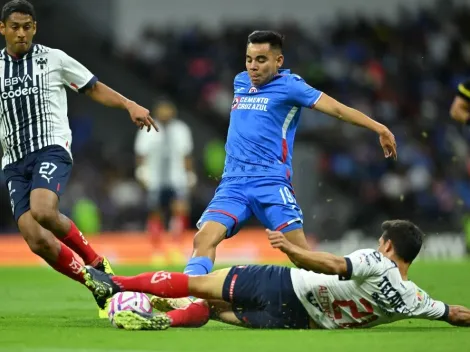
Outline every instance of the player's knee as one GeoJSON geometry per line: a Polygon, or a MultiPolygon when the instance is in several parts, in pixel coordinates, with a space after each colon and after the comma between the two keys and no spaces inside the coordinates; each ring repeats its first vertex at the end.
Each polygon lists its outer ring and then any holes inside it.
{"type": "Polygon", "coordinates": [[[34,219],[42,226],[46,228],[47,228],[51,227],[49,225],[55,222],[57,217],[56,211],[53,209],[47,207],[35,206],[31,206],[31,214],[34,219]]]}
{"type": "Polygon", "coordinates": [[[193,248],[198,250],[209,249],[215,249],[222,240],[224,239],[225,235],[224,233],[222,234],[216,232],[212,232],[202,229],[197,232],[194,238],[193,243],[193,248]]]}

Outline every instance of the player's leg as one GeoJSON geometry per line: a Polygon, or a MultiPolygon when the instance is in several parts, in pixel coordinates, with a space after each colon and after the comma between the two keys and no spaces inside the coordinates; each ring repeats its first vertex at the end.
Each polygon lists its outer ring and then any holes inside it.
{"type": "Polygon", "coordinates": [[[95,266],[99,265],[103,262],[103,258],[97,254],[73,222],[59,211],[59,197],[63,193],[72,169],[72,161],[66,151],[62,147],[56,146],[51,146],[39,151],[32,170],[32,182],[30,198],[30,208],[32,217],[43,227],[53,233],[56,237],[79,255],[83,260],[85,264],[95,266]]]}
{"type": "Polygon", "coordinates": [[[230,269],[221,269],[204,276],[190,276],[180,273],[154,272],[141,274],[134,277],[112,277],[90,268],[85,268],[86,283],[96,294],[103,293],[105,297],[110,296],[120,291],[135,291],[156,294],[161,297],[173,298],[184,297],[190,295],[205,298],[192,301],[184,308],[174,309],[164,313],[145,314],[129,311],[118,312],[114,316],[114,321],[116,325],[128,330],[163,330],[169,327],[200,327],[207,323],[213,309],[207,302],[218,302],[220,317],[235,324],[240,323],[234,314],[227,311],[226,304],[223,312],[221,311],[222,293],[230,269]]]}
{"type": "Polygon", "coordinates": [[[234,312],[232,304],[228,302],[221,300],[206,300],[207,304],[209,307],[210,313],[210,317],[209,315],[210,320],[214,320],[228,324],[238,326],[244,326],[244,322],[239,319],[234,312]]]}
{"type": "MultiPolygon", "coordinates": [[[[215,294],[221,290],[223,301],[206,296],[211,318],[230,324],[252,328],[269,329],[307,329],[309,325],[309,316],[302,304],[297,297],[293,288],[290,269],[285,267],[273,266],[247,265],[249,266],[236,266],[220,274],[224,276],[223,286],[215,285],[210,281],[204,279],[212,275],[203,276],[201,281],[193,281],[203,293],[193,291],[195,296],[207,295],[211,288],[216,289],[215,294]],[[208,283],[210,288],[204,287],[203,282],[208,283]]],[[[185,308],[174,310],[167,313],[171,321],[171,326],[192,326],[203,323],[207,317],[207,313],[200,307],[192,304],[185,308]]]]}
{"type": "Polygon", "coordinates": [[[187,227],[188,219],[189,204],[187,195],[188,193],[184,186],[180,188],[172,186],[165,191],[164,204],[168,214],[169,222],[168,230],[165,237],[165,244],[166,262],[169,264],[177,264],[187,260],[186,254],[181,249],[180,243],[182,234],[187,227]]]}
{"type": "Polygon", "coordinates": [[[244,190],[243,181],[239,178],[225,178],[221,183],[217,189],[214,197],[198,222],[199,231],[195,235],[193,243],[193,254],[184,271],[185,273],[193,275],[203,275],[209,273],[212,269],[216,254],[216,248],[221,241],[236,234],[245,221],[247,221],[252,215],[244,190]]]}
{"type": "Polygon", "coordinates": [[[193,328],[200,327],[206,324],[210,319],[219,321],[227,324],[239,326],[245,326],[245,324],[236,317],[231,304],[220,300],[197,300],[185,308],[171,310],[167,312],[155,312],[150,314],[146,314],[130,311],[123,311],[117,312],[114,316],[114,323],[119,327],[129,330],[164,330],[170,327],[189,327],[193,328]]]}
{"type": "Polygon", "coordinates": [[[81,272],[82,266],[74,256],[73,252],[69,248],[58,241],[52,233],[39,225],[32,216],[30,210],[30,193],[32,182],[27,166],[34,156],[27,156],[26,158],[18,162],[6,166],[4,170],[7,185],[9,192],[13,215],[18,226],[19,230],[32,252],[44,259],[52,267],[59,272],[79,282],[83,282],[81,272]]]}
{"type": "MultiPolygon", "coordinates": [[[[14,177],[9,179],[8,184],[12,190],[11,197],[15,219],[17,222],[20,232],[30,248],[32,252],[44,259],[49,265],[57,271],[80,283],[84,283],[82,272],[83,267],[79,260],[75,257],[75,253],[66,245],[58,240],[54,235],[39,224],[33,217],[29,207],[29,186],[23,187],[30,182],[21,177],[14,177]]],[[[106,300],[96,299],[99,306],[101,307],[99,317],[104,318],[108,317],[105,308],[106,300]]],[[[104,271],[104,261],[97,267],[104,271]]]]}
{"type": "Polygon", "coordinates": [[[32,252],[44,259],[49,265],[57,271],[80,283],[84,283],[83,277],[81,272],[82,268],[82,265],[75,256],[72,250],[64,244],[57,240],[53,234],[38,224],[32,216],[30,211],[27,211],[18,218],[18,226],[22,235],[32,252]]]}
{"type": "MultiPolygon", "coordinates": [[[[73,222],[59,211],[59,200],[60,196],[64,191],[72,169],[72,162],[70,157],[66,150],[59,146],[51,146],[42,149],[30,156],[31,162],[29,167],[31,171],[31,192],[29,198],[30,213],[33,219],[41,226],[55,235],[65,246],[61,246],[61,252],[66,251],[65,247],[69,248],[79,255],[87,265],[91,265],[102,271],[113,274],[113,271],[108,260],[96,253],[92,247],[73,222]]],[[[107,313],[105,307],[108,302],[95,297],[99,308],[99,318],[107,318],[107,313]]],[[[79,268],[76,259],[72,264],[76,272],[81,271],[81,263],[79,268]]],[[[33,229],[24,230],[32,234],[33,229]]]]}
{"type": "MultiPolygon", "coordinates": [[[[217,189],[214,197],[202,215],[197,225],[199,229],[194,238],[192,258],[187,263],[184,273],[192,275],[205,275],[211,271],[216,257],[216,249],[220,242],[226,238],[234,236],[248,219],[253,215],[246,195],[245,188],[246,178],[224,178],[217,189]]],[[[190,303],[191,299],[168,300],[157,297],[155,300],[155,306],[162,310],[184,307],[190,303]]]]}
{"type": "MultiPolygon", "coordinates": [[[[307,329],[309,325],[309,316],[296,294],[293,288],[290,268],[270,265],[234,266],[228,274],[224,284],[223,293],[224,301],[231,303],[233,313],[243,327],[269,329],[307,329]]],[[[232,323],[231,315],[226,315],[222,318],[229,320],[223,322],[232,323]]]]}
{"type": "Polygon", "coordinates": [[[89,264],[95,266],[102,262],[103,258],[97,254],[73,222],[71,219],[60,213],[58,209],[59,199],[56,193],[46,188],[36,188],[32,190],[30,198],[31,210],[31,214],[34,220],[44,228],[48,230],[52,233],[62,242],[74,250],[84,260],[85,264],[89,264]]]}
{"type": "MultiPolygon", "coordinates": [[[[190,295],[202,298],[181,309],[172,310],[164,314],[159,313],[150,315],[145,315],[134,312],[119,312],[114,316],[114,320],[117,325],[129,330],[162,330],[171,326],[176,327],[197,327],[205,324],[211,315],[219,320],[232,324],[241,325],[244,324],[235,314],[227,300],[232,299],[233,292],[237,287],[236,283],[238,276],[243,276],[240,280],[242,290],[236,290],[243,295],[248,296],[247,285],[256,286],[258,282],[255,277],[248,275],[240,275],[239,270],[244,267],[227,268],[215,271],[207,275],[197,276],[190,276],[182,273],[152,272],[142,274],[132,277],[110,276],[87,266],[84,270],[86,285],[90,287],[94,293],[104,298],[109,297],[120,291],[132,291],[143,292],[169,298],[185,297],[190,295]]],[[[252,297],[244,297],[249,306],[254,306],[253,301],[259,300],[255,292],[251,290],[252,297]]]]}
{"type": "MultiPolygon", "coordinates": [[[[216,249],[220,242],[226,237],[227,227],[222,223],[217,221],[207,220],[202,225],[196,234],[193,241],[193,251],[191,259],[188,262],[184,270],[184,273],[192,275],[204,275],[210,273],[212,270],[216,255],[216,249]]],[[[222,219],[221,221],[228,221],[228,219],[222,219]]]]}
{"type": "MultiPolygon", "coordinates": [[[[207,220],[201,225],[199,231],[197,232],[193,241],[193,253],[184,270],[184,274],[195,275],[203,275],[211,273],[216,254],[216,248],[221,241],[227,237],[228,228],[230,229],[236,223],[229,217],[223,214],[217,212],[210,215],[215,221],[207,220]]],[[[160,297],[155,297],[153,304],[157,309],[162,311],[186,307],[192,302],[192,298],[180,298],[176,299],[160,297]]],[[[227,207],[225,204],[217,207],[227,207]]],[[[233,209],[233,205],[230,207],[233,209]]]]}
{"type": "Polygon", "coordinates": [[[89,286],[97,293],[101,292],[107,295],[112,295],[120,290],[127,291],[140,291],[156,294],[161,297],[179,297],[187,293],[206,300],[208,305],[198,300],[181,309],[171,310],[165,317],[160,314],[154,317],[143,317],[134,313],[123,313],[122,326],[134,329],[159,329],[163,326],[200,326],[206,323],[209,316],[226,323],[255,328],[308,328],[309,316],[294,292],[289,268],[272,266],[249,265],[220,270],[203,276],[189,277],[183,274],[159,272],[142,274],[132,278],[120,277],[106,277],[100,280],[105,274],[96,271],[87,269],[88,273],[85,277],[89,286]]]}
{"type": "Polygon", "coordinates": [[[290,241],[296,245],[306,249],[310,249],[303,230],[303,215],[301,210],[296,201],[292,187],[287,181],[279,178],[266,178],[262,179],[253,180],[253,184],[250,187],[250,193],[252,201],[251,205],[255,215],[266,227],[272,230],[281,231],[290,241]]]}
{"type": "Polygon", "coordinates": [[[147,207],[148,211],[147,220],[147,232],[148,232],[153,252],[152,261],[154,265],[162,265],[166,264],[165,253],[165,242],[163,236],[165,231],[165,227],[162,214],[161,199],[161,189],[155,188],[148,191],[147,198],[147,207]]]}
{"type": "Polygon", "coordinates": [[[187,226],[190,207],[188,199],[188,191],[183,187],[180,189],[172,188],[172,196],[170,202],[170,217],[169,232],[171,233],[172,237],[176,239],[179,238],[187,226]]]}
{"type": "Polygon", "coordinates": [[[165,312],[170,321],[169,323],[170,327],[200,327],[206,324],[210,319],[219,321],[227,324],[239,326],[244,326],[244,323],[238,319],[234,312],[231,304],[222,300],[215,300],[212,299],[208,300],[196,300],[186,307],[178,309],[175,309],[165,312]]]}
{"type": "Polygon", "coordinates": [[[230,268],[215,271],[207,275],[195,276],[191,276],[183,273],[162,271],[142,273],[136,276],[113,276],[100,271],[90,266],[86,266],[83,271],[87,286],[98,296],[104,298],[108,298],[119,292],[128,291],[142,292],[166,298],[178,298],[190,296],[194,296],[203,299],[223,299],[222,293],[227,278],[230,271],[230,268]]]}

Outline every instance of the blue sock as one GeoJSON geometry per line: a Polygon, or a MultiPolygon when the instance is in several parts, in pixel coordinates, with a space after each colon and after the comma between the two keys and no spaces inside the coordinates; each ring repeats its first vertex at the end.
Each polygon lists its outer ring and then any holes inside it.
{"type": "Polygon", "coordinates": [[[211,259],[208,257],[194,257],[189,260],[184,270],[184,273],[190,275],[204,275],[210,273],[213,267],[213,263],[211,259]]]}

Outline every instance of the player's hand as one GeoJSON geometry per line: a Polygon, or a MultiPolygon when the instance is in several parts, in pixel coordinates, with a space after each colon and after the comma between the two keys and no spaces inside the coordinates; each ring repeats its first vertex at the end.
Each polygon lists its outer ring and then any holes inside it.
{"type": "Polygon", "coordinates": [[[131,102],[128,107],[128,111],[133,122],[135,124],[141,129],[147,126],[147,132],[149,132],[152,126],[156,131],[160,131],[159,130],[155,122],[150,115],[150,111],[134,102],[131,102]]]}
{"type": "Polygon", "coordinates": [[[392,133],[388,128],[384,127],[384,128],[379,134],[379,140],[383,150],[386,158],[393,157],[394,160],[397,160],[397,147],[394,135],[392,133]]]}
{"type": "Polygon", "coordinates": [[[279,249],[286,254],[291,252],[292,247],[293,249],[293,244],[289,241],[287,239],[282,232],[278,231],[272,231],[268,229],[266,229],[271,246],[276,249],[279,249]]]}

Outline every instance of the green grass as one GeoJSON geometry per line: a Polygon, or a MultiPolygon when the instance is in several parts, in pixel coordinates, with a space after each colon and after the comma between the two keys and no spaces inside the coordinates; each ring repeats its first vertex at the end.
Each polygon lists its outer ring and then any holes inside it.
{"type": "MultiPolygon", "coordinates": [[[[219,323],[211,323],[200,329],[170,329],[166,331],[146,331],[138,332],[124,331],[113,328],[107,320],[99,320],[91,294],[79,285],[64,278],[47,268],[0,268],[0,352],[75,352],[128,351],[141,352],[145,351],[162,352],[178,351],[197,352],[222,351],[226,352],[301,351],[346,351],[363,350],[384,352],[389,351],[470,351],[470,329],[450,327],[445,323],[420,320],[401,322],[368,330],[316,331],[255,331],[223,325],[219,323]]],[[[422,262],[416,264],[411,273],[411,278],[434,297],[450,303],[470,306],[470,271],[468,262],[422,262]]],[[[132,274],[152,270],[151,268],[116,268],[119,273],[132,274]]]]}

